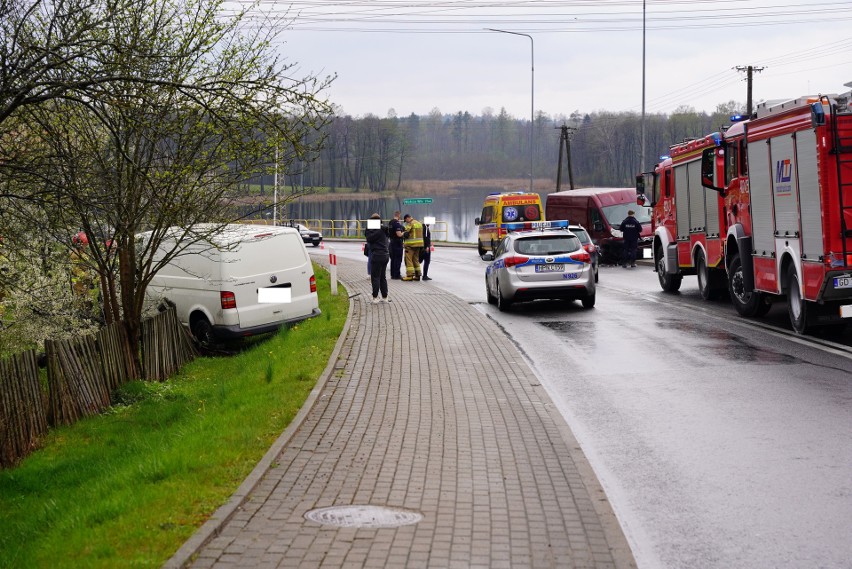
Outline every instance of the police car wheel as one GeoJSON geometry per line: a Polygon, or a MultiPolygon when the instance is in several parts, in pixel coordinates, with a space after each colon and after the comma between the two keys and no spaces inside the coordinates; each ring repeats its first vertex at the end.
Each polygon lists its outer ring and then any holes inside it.
{"type": "Polygon", "coordinates": [[[589,309],[594,308],[596,299],[596,294],[592,294],[585,297],[581,300],[583,308],[589,309]]]}
{"type": "Polygon", "coordinates": [[[498,280],[496,283],[497,290],[496,291],[496,300],[497,306],[500,311],[506,311],[511,307],[512,302],[504,297],[498,280]]]}
{"type": "Polygon", "coordinates": [[[492,305],[496,305],[497,303],[497,298],[493,295],[491,293],[490,289],[488,285],[487,276],[486,278],[486,292],[487,302],[492,305]]]}

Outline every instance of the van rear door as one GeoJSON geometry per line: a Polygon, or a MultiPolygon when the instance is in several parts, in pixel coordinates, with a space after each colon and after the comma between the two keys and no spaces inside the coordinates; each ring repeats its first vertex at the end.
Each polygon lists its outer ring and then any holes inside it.
{"type": "Polygon", "coordinates": [[[257,237],[243,241],[236,249],[222,252],[223,290],[234,291],[240,328],[249,328],[301,319],[311,315],[312,311],[318,307],[318,298],[316,292],[311,292],[311,280],[313,268],[302,240],[297,230],[285,231],[278,228],[268,234],[260,233],[257,237]],[[290,303],[259,303],[258,298],[260,289],[269,287],[289,290],[290,303]]]}

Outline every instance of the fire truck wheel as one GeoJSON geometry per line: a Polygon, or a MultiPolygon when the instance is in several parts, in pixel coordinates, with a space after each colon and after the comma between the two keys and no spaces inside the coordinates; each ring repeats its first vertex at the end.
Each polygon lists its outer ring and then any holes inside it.
{"type": "Polygon", "coordinates": [[[682,280],[682,276],[680,273],[673,275],[667,273],[665,259],[662,247],[658,246],[655,250],[655,256],[658,279],[662,289],[667,292],[677,292],[681,286],[682,280]]]}
{"type": "Polygon", "coordinates": [[[715,300],[718,296],[718,291],[711,286],[711,279],[705,258],[702,252],[698,252],[696,260],[696,269],[700,295],[703,300],[715,300]]]}
{"type": "Polygon", "coordinates": [[[748,317],[756,316],[765,314],[769,307],[763,294],[756,291],[745,291],[742,263],[739,255],[735,255],[731,262],[728,273],[728,286],[729,294],[736,310],[741,316],[748,317]]]}
{"type": "Polygon", "coordinates": [[[811,308],[809,303],[802,298],[800,287],[799,278],[797,274],[795,266],[791,264],[788,268],[787,273],[787,298],[788,312],[791,324],[795,332],[799,334],[805,334],[812,328],[809,324],[811,308]]]}

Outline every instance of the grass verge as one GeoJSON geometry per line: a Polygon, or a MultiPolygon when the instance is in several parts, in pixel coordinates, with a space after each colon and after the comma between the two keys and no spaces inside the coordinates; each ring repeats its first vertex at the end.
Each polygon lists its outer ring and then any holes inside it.
{"type": "Polygon", "coordinates": [[[200,358],[165,383],[135,382],[123,386],[117,395],[119,402],[108,413],[51,431],[40,449],[14,469],[0,472],[0,567],[160,567],[220,505],[228,499],[299,410],[327,364],[348,314],[348,295],[331,296],[328,273],[315,266],[322,315],[254,344],[234,357],[200,358]]]}

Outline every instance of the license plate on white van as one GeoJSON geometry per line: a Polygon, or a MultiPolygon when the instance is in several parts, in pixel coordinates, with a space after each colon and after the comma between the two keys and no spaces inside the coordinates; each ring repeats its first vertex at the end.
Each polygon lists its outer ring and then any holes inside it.
{"type": "Polygon", "coordinates": [[[852,277],[848,276],[842,277],[837,277],[833,279],[834,287],[836,289],[841,289],[852,288],[852,277]]]}
{"type": "Polygon", "coordinates": [[[291,303],[291,289],[288,287],[275,288],[269,287],[271,288],[262,288],[258,289],[258,303],[291,303]]]}

